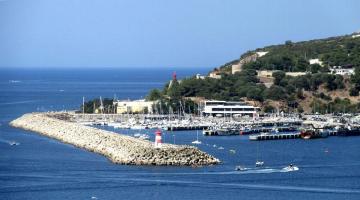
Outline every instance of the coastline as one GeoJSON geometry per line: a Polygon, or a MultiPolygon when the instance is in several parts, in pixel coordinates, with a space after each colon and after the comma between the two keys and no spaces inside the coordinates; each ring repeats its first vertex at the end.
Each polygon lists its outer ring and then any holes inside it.
{"type": "Polygon", "coordinates": [[[219,164],[220,160],[206,153],[201,151],[195,147],[184,145],[163,144],[162,148],[155,148],[153,143],[151,142],[116,133],[62,120],[55,118],[56,113],[28,113],[10,122],[11,126],[38,133],[53,139],[84,149],[88,151],[97,153],[106,157],[112,162],[117,164],[134,165],[164,165],[187,166],[198,166],[219,164]]]}

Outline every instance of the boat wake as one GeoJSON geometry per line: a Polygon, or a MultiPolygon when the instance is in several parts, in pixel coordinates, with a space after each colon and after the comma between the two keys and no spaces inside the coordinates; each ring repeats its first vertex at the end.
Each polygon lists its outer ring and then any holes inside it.
{"type": "Polygon", "coordinates": [[[0,139],[0,142],[3,143],[7,144],[11,146],[15,146],[20,145],[20,143],[15,141],[11,141],[5,140],[0,139]]]}
{"type": "Polygon", "coordinates": [[[220,183],[208,182],[188,181],[174,180],[154,179],[132,178],[130,179],[121,179],[124,180],[128,180],[140,182],[154,182],[166,184],[173,184],[196,185],[204,185],[207,187],[211,186],[218,187],[220,186],[229,188],[230,187],[234,188],[247,189],[265,190],[288,191],[303,192],[320,193],[324,193],[347,194],[360,194],[360,190],[358,189],[336,188],[337,187],[332,188],[318,187],[295,186],[287,185],[272,185],[258,184],[236,183],[220,183]]]}
{"type": "Polygon", "coordinates": [[[255,174],[276,173],[282,173],[298,171],[300,169],[296,167],[296,168],[291,169],[287,167],[279,169],[277,168],[244,168],[244,169],[239,171],[235,171],[234,174],[255,174]]]}
{"type": "Polygon", "coordinates": [[[0,103],[0,105],[10,105],[19,104],[23,104],[37,102],[40,100],[28,100],[26,101],[22,101],[8,102],[0,103]]]}
{"type": "Polygon", "coordinates": [[[295,169],[296,170],[281,168],[242,168],[245,170],[239,171],[235,171],[237,170],[231,171],[224,171],[196,172],[176,172],[172,173],[172,172],[167,173],[161,172],[157,173],[155,172],[133,173],[131,174],[138,175],[182,175],[180,176],[187,175],[225,175],[244,174],[259,174],[278,173],[282,173],[291,172],[299,170],[299,168],[295,169]]]}

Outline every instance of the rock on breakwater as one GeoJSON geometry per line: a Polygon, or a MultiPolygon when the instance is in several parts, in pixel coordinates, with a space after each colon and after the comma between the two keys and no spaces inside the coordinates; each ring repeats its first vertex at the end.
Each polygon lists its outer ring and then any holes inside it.
{"type": "Polygon", "coordinates": [[[201,151],[195,147],[184,145],[163,144],[162,148],[157,149],[152,142],[143,140],[128,136],[119,134],[112,132],[82,125],[54,118],[54,113],[30,113],[22,116],[21,117],[10,122],[11,126],[39,133],[43,135],[75,146],[93,152],[103,155],[110,159],[112,162],[120,164],[141,165],[187,165],[191,166],[210,165],[220,163],[220,160],[206,153],[201,151]]]}

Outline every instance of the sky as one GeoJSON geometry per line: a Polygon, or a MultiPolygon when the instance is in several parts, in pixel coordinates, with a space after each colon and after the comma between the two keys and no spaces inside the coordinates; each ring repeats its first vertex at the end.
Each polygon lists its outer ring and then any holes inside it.
{"type": "Polygon", "coordinates": [[[237,58],[246,51],[273,44],[280,44],[287,40],[298,41],[348,34],[360,30],[360,1],[356,0],[216,0],[69,0],[0,0],[0,68],[25,67],[65,68],[80,67],[90,68],[97,67],[141,68],[148,67],[216,67],[237,58]]]}

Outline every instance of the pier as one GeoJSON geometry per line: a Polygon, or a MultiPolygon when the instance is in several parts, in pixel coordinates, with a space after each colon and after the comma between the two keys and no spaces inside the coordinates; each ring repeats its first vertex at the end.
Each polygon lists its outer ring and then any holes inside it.
{"type": "Polygon", "coordinates": [[[297,139],[301,138],[301,134],[297,132],[298,133],[290,133],[272,134],[265,134],[251,135],[250,134],[249,139],[254,141],[259,140],[275,140],[292,139],[297,139]]]}
{"type": "Polygon", "coordinates": [[[184,145],[162,144],[160,148],[155,147],[154,143],[149,141],[138,139],[133,137],[120,134],[83,125],[69,121],[69,115],[56,113],[30,113],[24,115],[17,119],[13,120],[10,124],[11,126],[39,133],[40,134],[83,149],[100,154],[106,157],[111,161],[118,164],[135,165],[165,165],[192,166],[211,165],[220,163],[220,160],[192,146],[184,145]]]}

